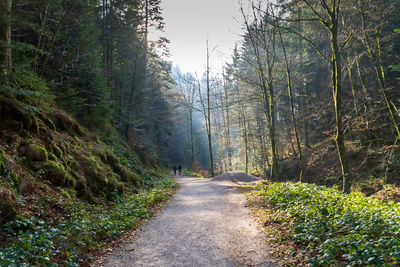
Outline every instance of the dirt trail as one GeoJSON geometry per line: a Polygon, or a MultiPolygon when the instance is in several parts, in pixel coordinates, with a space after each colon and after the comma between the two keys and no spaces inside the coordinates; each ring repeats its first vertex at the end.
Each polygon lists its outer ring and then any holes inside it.
{"type": "Polygon", "coordinates": [[[263,240],[263,235],[257,227],[257,223],[250,217],[248,208],[245,207],[245,197],[236,191],[233,182],[226,180],[208,180],[190,177],[178,177],[177,180],[183,187],[160,214],[152,219],[141,228],[133,241],[122,246],[118,251],[114,251],[101,266],[246,266],[277,266],[267,260],[268,256],[267,245],[263,240]]]}

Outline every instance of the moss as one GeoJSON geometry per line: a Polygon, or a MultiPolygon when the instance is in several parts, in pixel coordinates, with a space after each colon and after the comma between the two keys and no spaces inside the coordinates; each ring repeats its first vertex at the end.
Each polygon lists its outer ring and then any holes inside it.
{"type": "Polygon", "coordinates": [[[93,194],[92,194],[87,186],[87,185],[84,180],[81,179],[77,181],[76,186],[75,188],[77,193],[77,197],[84,200],[89,200],[89,201],[93,200],[93,194]]]}
{"type": "Polygon", "coordinates": [[[76,198],[77,194],[77,191],[74,189],[70,189],[72,188],[68,189],[67,191],[71,197],[72,198],[76,198]]]}
{"type": "Polygon", "coordinates": [[[47,161],[47,162],[43,164],[44,178],[52,182],[52,184],[59,186],[65,185],[66,179],[66,172],[63,166],[57,162],[53,161],[47,161]]]}
{"type": "Polygon", "coordinates": [[[53,121],[45,115],[42,113],[41,113],[37,115],[39,116],[39,117],[51,130],[56,131],[56,127],[53,121]]]}
{"type": "Polygon", "coordinates": [[[94,142],[98,144],[100,144],[100,140],[98,136],[94,134],[89,134],[88,136],[88,140],[94,142]]]}
{"type": "Polygon", "coordinates": [[[48,159],[48,153],[46,149],[42,146],[30,144],[26,147],[25,152],[27,159],[31,162],[37,161],[42,162],[47,161],[48,159]]]}
{"type": "Polygon", "coordinates": [[[112,170],[119,175],[124,182],[132,182],[136,185],[140,184],[140,179],[130,170],[126,167],[122,166],[117,158],[113,153],[109,151],[105,151],[104,153],[100,153],[101,157],[100,157],[103,161],[104,162],[111,166],[112,170]]]}
{"type": "Polygon", "coordinates": [[[51,114],[51,119],[57,129],[67,132],[72,136],[78,135],[79,136],[85,136],[86,134],[82,127],[73,120],[69,115],[64,112],[60,110],[54,110],[51,114]]]}
{"type": "Polygon", "coordinates": [[[62,189],[60,191],[60,195],[69,200],[71,200],[71,196],[70,196],[69,192],[66,191],[62,189]]]}
{"type": "Polygon", "coordinates": [[[0,148],[0,174],[4,174],[5,170],[5,168],[7,156],[6,152],[0,148]]]}
{"type": "Polygon", "coordinates": [[[1,225],[15,218],[17,214],[16,205],[16,201],[15,194],[6,188],[0,187],[0,225],[1,225]]]}
{"type": "Polygon", "coordinates": [[[72,188],[75,188],[76,184],[76,181],[72,176],[68,175],[67,174],[65,182],[65,186],[72,188]]]}
{"type": "Polygon", "coordinates": [[[24,128],[34,133],[38,134],[39,132],[39,121],[37,117],[33,114],[24,112],[24,113],[21,112],[20,114],[22,118],[21,117],[23,124],[24,128]]]}
{"type": "Polygon", "coordinates": [[[109,192],[117,192],[119,194],[123,194],[125,188],[124,183],[121,182],[114,178],[110,181],[108,189],[109,192]]]}
{"type": "Polygon", "coordinates": [[[54,161],[58,160],[57,156],[51,152],[48,152],[48,159],[52,161],[54,161]]]}

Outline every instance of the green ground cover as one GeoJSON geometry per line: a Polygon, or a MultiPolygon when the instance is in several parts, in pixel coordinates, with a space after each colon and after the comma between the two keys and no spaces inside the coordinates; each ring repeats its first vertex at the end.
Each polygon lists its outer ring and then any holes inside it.
{"type": "Polygon", "coordinates": [[[150,217],[155,205],[164,201],[171,197],[174,190],[178,185],[175,180],[166,175],[147,181],[145,189],[139,189],[138,193],[129,195],[119,196],[115,192],[115,197],[108,206],[89,204],[82,202],[76,202],[64,203],[64,216],[57,219],[57,224],[53,219],[46,222],[35,217],[29,218],[19,217],[15,220],[3,225],[2,234],[7,245],[0,249],[0,266],[29,266],[33,265],[40,266],[76,266],[83,262],[91,262],[89,252],[105,246],[112,240],[117,238],[126,232],[137,227],[141,219],[150,217]]]}
{"type": "Polygon", "coordinates": [[[367,197],[361,193],[343,194],[336,189],[304,183],[270,183],[259,185],[252,188],[247,188],[249,202],[253,208],[261,205],[262,209],[256,209],[258,213],[262,213],[263,223],[266,228],[274,226],[283,229],[284,235],[279,237],[278,243],[288,241],[294,243],[297,247],[291,255],[295,257],[297,253],[308,255],[308,263],[317,266],[398,266],[400,262],[400,203],[384,202],[372,197],[367,197]]]}

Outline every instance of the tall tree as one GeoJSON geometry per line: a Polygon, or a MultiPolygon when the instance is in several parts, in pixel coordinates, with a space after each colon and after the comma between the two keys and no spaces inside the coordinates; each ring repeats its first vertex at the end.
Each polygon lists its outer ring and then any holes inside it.
{"type": "MultiPolygon", "coordinates": [[[[276,125],[276,99],[274,87],[276,55],[276,33],[275,29],[265,22],[264,14],[261,10],[262,3],[259,0],[258,5],[251,1],[251,7],[253,14],[253,21],[250,21],[243,8],[241,5],[241,11],[244,21],[246,29],[246,34],[245,38],[249,41],[253,49],[252,53],[255,58],[255,66],[258,77],[258,85],[261,93],[268,129],[269,139],[270,143],[271,167],[270,175],[272,180],[277,180],[278,176],[279,168],[277,150],[276,125]]],[[[266,8],[271,9],[271,4],[266,8]]]]}
{"type": "Polygon", "coordinates": [[[11,10],[12,0],[1,0],[0,3],[0,73],[7,74],[11,72],[11,21],[10,23],[11,17],[11,10]]]}
{"type": "Polygon", "coordinates": [[[213,152],[212,143],[211,112],[211,99],[210,90],[211,92],[210,83],[210,57],[215,48],[210,52],[209,49],[209,42],[207,39],[207,55],[206,76],[206,82],[207,92],[206,96],[207,98],[206,119],[207,123],[206,124],[208,141],[209,147],[210,167],[210,171],[211,177],[214,177],[214,165],[213,152]]]}

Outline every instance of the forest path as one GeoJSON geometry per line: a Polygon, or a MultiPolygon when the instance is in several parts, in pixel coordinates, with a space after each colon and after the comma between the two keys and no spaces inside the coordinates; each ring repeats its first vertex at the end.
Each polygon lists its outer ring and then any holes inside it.
{"type": "Polygon", "coordinates": [[[249,214],[249,210],[245,205],[245,196],[237,191],[233,182],[225,180],[208,180],[190,177],[178,177],[177,181],[181,184],[182,188],[158,216],[154,217],[137,232],[134,240],[125,244],[119,249],[111,254],[101,266],[246,266],[278,266],[268,261],[268,247],[263,238],[263,233],[257,228],[257,224],[249,214]]]}

